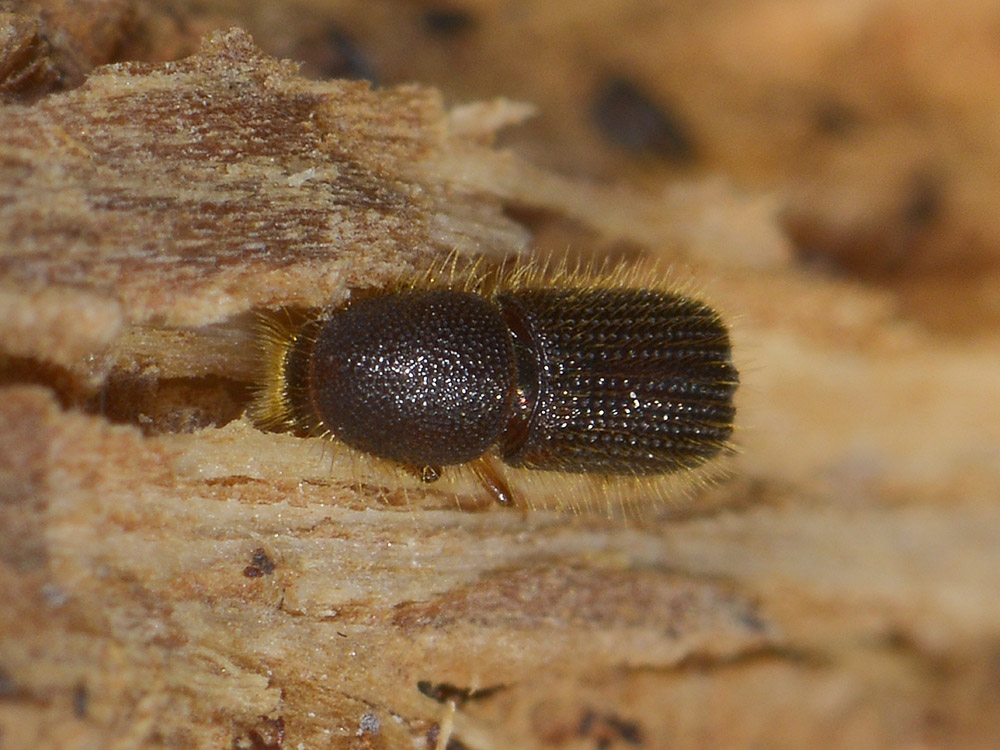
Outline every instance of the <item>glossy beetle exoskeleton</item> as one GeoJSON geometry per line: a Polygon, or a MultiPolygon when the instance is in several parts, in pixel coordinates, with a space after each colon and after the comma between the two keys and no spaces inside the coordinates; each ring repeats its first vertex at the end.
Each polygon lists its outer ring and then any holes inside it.
{"type": "Polygon", "coordinates": [[[732,435],[738,374],[733,364],[727,326],[711,306],[678,292],[591,284],[548,287],[515,286],[484,293],[464,288],[411,288],[365,297],[299,325],[272,326],[265,337],[269,369],[251,414],[259,426],[293,428],[309,434],[328,434],[362,452],[418,469],[427,482],[437,477],[444,467],[469,463],[502,503],[511,500],[505,483],[480,460],[493,455],[509,466],[563,472],[637,476],[663,474],[698,467],[722,451],[732,435]]]}

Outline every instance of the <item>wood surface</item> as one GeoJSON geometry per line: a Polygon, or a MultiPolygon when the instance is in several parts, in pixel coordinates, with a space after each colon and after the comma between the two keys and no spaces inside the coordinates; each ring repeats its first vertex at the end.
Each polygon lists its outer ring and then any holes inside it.
{"type": "MultiPolygon", "coordinates": [[[[95,69],[81,85],[33,99],[19,94],[0,108],[0,581],[0,747],[444,748],[992,747],[1000,730],[1000,336],[947,337],[906,315],[896,289],[821,272],[797,259],[777,201],[710,175],[631,187],[569,177],[492,145],[496,131],[522,123],[532,109],[505,99],[448,107],[434,88],[314,80],[258,49],[244,31],[210,33],[194,56],[167,63],[128,62],[95,69]],[[570,235],[574,252],[614,253],[658,277],[695,287],[731,318],[741,379],[738,448],[724,478],[667,501],[649,499],[638,486],[620,508],[571,513],[548,510],[566,489],[556,476],[529,481],[533,509],[493,507],[466,476],[428,486],[327,443],[256,431],[246,419],[253,310],[324,305],[411,274],[451,252],[497,260],[555,246],[570,235]]],[[[28,23],[8,58],[35,71],[34,90],[53,83],[28,23]]]]}

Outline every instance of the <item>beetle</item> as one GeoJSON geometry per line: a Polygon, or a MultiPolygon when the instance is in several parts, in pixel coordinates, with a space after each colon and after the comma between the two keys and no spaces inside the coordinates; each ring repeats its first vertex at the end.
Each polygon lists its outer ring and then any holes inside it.
{"type": "Polygon", "coordinates": [[[266,319],[261,328],[262,374],[250,413],[258,427],[330,436],[361,452],[414,469],[425,482],[435,481],[449,467],[468,464],[500,504],[515,501],[496,462],[523,469],[609,476],[654,476],[698,468],[729,447],[735,416],[734,396],[739,382],[726,323],[709,304],[681,292],[629,284],[621,273],[609,281],[580,272],[564,272],[545,282],[540,273],[521,273],[512,281],[483,285],[482,278],[442,284],[429,281],[362,295],[342,306],[293,320],[266,319]]]}

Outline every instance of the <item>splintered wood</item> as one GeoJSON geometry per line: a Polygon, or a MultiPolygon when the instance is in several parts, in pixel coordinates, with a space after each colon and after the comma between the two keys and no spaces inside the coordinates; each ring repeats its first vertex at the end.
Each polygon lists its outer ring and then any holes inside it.
{"type": "MultiPolygon", "coordinates": [[[[237,30],[211,35],[196,56],[163,65],[131,63],[96,69],[78,89],[0,108],[0,582],[0,747],[467,748],[851,747],[984,745],[1000,730],[996,679],[1000,643],[998,465],[1000,348],[994,340],[941,352],[940,343],[900,319],[890,295],[796,271],[768,201],[741,197],[717,182],[674,186],[653,197],[584,184],[536,168],[490,146],[494,130],[528,115],[523,106],[499,101],[447,111],[432,89],[303,80],[294,65],[267,57],[237,30]],[[413,272],[451,251],[503,258],[528,251],[531,236],[516,211],[548,212],[611,244],[621,241],[643,262],[697,261],[712,301],[743,317],[734,331],[742,375],[739,456],[729,481],[701,489],[694,501],[654,509],[639,519],[503,509],[478,501],[475,484],[458,480],[429,485],[370,465],[336,445],[258,431],[246,421],[253,310],[324,305],[413,272]]],[[[538,484],[540,496],[566,492],[563,484],[538,484]]]]}

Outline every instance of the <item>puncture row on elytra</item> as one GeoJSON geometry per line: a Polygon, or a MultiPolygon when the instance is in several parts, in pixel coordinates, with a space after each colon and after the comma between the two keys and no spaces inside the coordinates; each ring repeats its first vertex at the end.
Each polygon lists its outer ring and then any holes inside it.
{"type": "Polygon", "coordinates": [[[460,271],[455,257],[415,281],[359,295],[333,310],[265,315],[259,324],[260,372],[250,416],[258,427],[310,436],[330,436],[363,453],[415,471],[426,483],[457,469],[470,470],[497,501],[506,505],[519,499],[509,480],[509,468],[589,477],[608,487],[618,479],[648,481],[695,471],[730,447],[735,411],[733,400],[739,379],[732,358],[728,327],[714,308],[684,292],[660,289],[623,267],[607,273],[561,268],[552,273],[528,264],[508,273],[486,273],[476,263],[460,271]]]}

